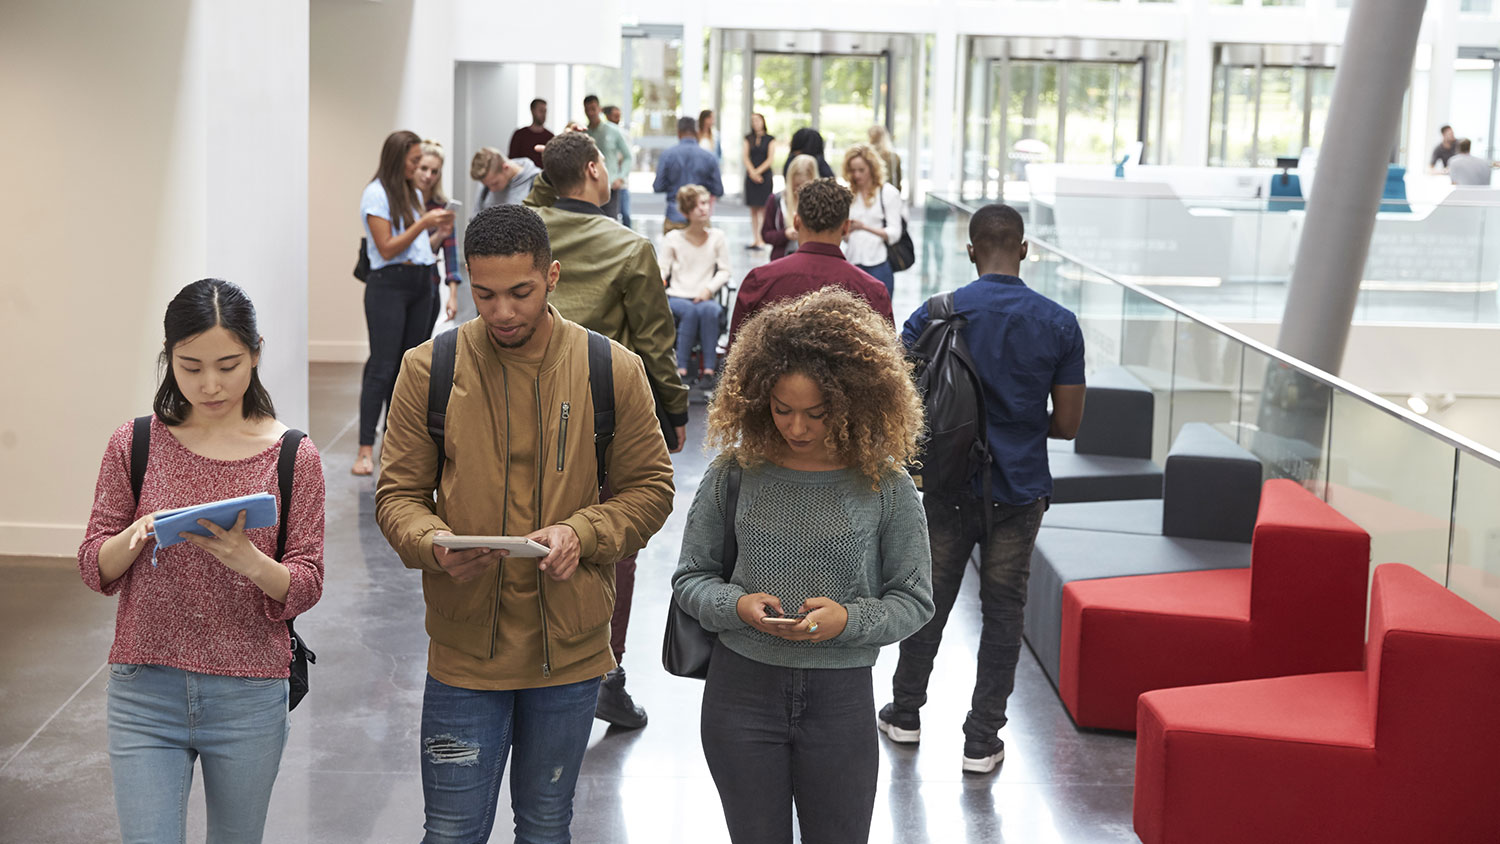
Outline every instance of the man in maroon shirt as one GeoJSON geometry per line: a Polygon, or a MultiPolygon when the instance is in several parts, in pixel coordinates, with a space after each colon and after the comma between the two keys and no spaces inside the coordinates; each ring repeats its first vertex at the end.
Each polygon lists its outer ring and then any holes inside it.
{"type": "Polygon", "coordinates": [[[547,102],[542,99],[535,99],[529,104],[533,122],[530,126],[519,128],[513,133],[510,144],[508,157],[512,159],[529,158],[535,162],[539,168],[542,167],[542,154],[540,149],[555,136],[544,127],[547,115],[547,102]]]}
{"type": "Polygon", "coordinates": [[[798,192],[793,224],[798,236],[796,252],[752,270],[741,282],[734,306],[728,341],[731,346],[738,329],[759,310],[782,299],[794,298],[830,285],[838,285],[864,298],[874,310],[894,325],[891,298],[883,283],[847,261],[839,245],[849,232],[849,211],[852,200],[851,192],[831,177],[806,183],[798,192]]]}

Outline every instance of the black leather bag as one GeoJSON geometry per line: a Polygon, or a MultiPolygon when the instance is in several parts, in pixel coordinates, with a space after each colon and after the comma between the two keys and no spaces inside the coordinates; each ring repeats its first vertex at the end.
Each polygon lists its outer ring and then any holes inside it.
{"type": "MultiPolygon", "coordinates": [[[[676,676],[706,680],[711,655],[718,636],[704,629],[698,621],[681,607],[674,598],[670,604],[664,637],[662,659],[667,671],[676,676]]],[[[725,518],[722,552],[722,577],[727,583],[732,576],[737,559],[737,541],[734,522],[742,469],[736,461],[729,467],[726,479],[725,518]]]]}
{"type": "Polygon", "coordinates": [[[356,264],[353,271],[353,276],[361,282],[365,282],[372,271],[367,249],[367,238],[361,238],[359,249],[359,253],[356,264]]]}
{"type": "MultiPolygon", "coordinates": [[[[914,244],[908,230],[904,215],[901,219],[901,236],[895,244],[888,245],[888,260],[893,272],[900,272],[910,268],[915,262],[915,253],[914,244]]],[[[883,188],[882,190],[882,228],[886,227],[887,223],[883,200],[883,188]]]]}

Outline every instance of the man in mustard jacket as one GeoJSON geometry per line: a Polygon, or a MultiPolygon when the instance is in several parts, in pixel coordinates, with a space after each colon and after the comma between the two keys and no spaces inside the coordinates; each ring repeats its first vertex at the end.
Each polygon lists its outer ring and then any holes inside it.
{"type": "Polygon", "coordinates": [[[664,523],[673,505],[672,468],[640,357],[611,343],[616,430],[605,460],[611,498],[600,503],[586,330],[562,317],[547,301],[561,274],[538,214],[523,206],[500,206],[479,212],[466,230],[464,252],[479,317],[459,326],[442,461],[428,430],[428,395],[434,343],[430,341],[406,353],[392,399],[376,496],[378,524],[407,567],[421,569],[430,647],[421,729],[427,841],[485,841],[490,833],[507,756],[511,755],[512,804],[518,840],[566,839],[574,790],[592,724],[601,677],[616,666],[609,643],[616,559],[637,552],[664,523]],[[433,543],[441,535],[524,535],[550,548],[545,557],[507,557],[503,550],[448,550],[433,543]]]}
{"type": "MultiPolygon", "coordinates": [[[[676,329],[653,247],[647,238],[620,225],[600,207],[608,202],[611,184],[603,156],[588,133],[566,131],[549,141],[543,151],[544,173],[536,181],[526,204],[535,208],[547,227],[553,251],[564,267],[552,302],[564,317],[615,340],[641,357],[657,401],[657,412],[671,451],[681,451],[688,414],[688,394],[676,370],[676,329]]],[[[641,728],[647,724],[646,711],[627,693],[623,666],[611,671],[601,685],[596,717],[623,728],[641,728]]],[[[633,553],[616,563],[617,592],[611,644],[616,662],[623,662],[637,564],[633,553]]]]}

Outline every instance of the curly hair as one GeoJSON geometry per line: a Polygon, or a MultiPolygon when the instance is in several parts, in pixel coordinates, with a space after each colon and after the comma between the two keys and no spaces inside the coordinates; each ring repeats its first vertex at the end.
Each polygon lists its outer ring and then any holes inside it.
{"type": "Polygon", "coordinates": [[[842,177],[854,190],[851,163],[856,158],[860,158],[865,162],[869,172],[869,186],[862,192],[868,202],[881,190],[886,178],[884,160],[874,147],[866,143],[854,143],[846,150],[842,167],[842,177]]]}
{"type": "MultiPolygon", "coordinates": [[[[824,233],[834,231],[848,221],[853,194],[833,178],[822,178],[809,181],[798,188],[794,213],[799,214],[808,230],[815,233],[824,233]]],[[[800,160],[811,156],[797,156],[800,160]]]]}
{"type": "Polygon", "coordinates": [[[477,257],[499,256],[506,257],[521,254],[530,255],[534,269],[546,272],[553,261],[548,230],[539,215],[530,208],[523,205],[500,205],[481,210],[471,219],[465,232],[463,248],[466,262],[477,257]]]}
{"type": "Polygon", "coordinates": [[[840,287],[827,287],[760,311],[738,332],[708,411],[707,441],[747,466],[783,452],[785,444],[771,413],[771,391],[784,375],[801,374],[817,384],[828,406],[827,445],[841,461],[877,482],[883,473],[913,464],[924,423],[922,407],[901,342],[888,323],[862,299],[840,287]]]}

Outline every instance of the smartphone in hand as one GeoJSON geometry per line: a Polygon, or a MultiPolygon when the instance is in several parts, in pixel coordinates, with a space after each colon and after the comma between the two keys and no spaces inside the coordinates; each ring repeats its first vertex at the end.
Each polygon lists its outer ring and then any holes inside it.
{"type": "Polygon", "coordinates": [[[767,608],[767,616],[762,619],[763,623],[772,624],[795,625],[804,619],[807,614],[799,612],[775,615],[767,608]]]}

